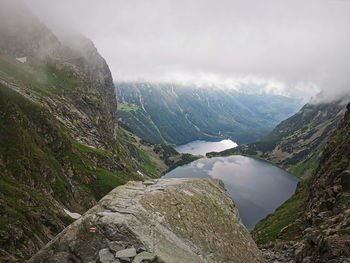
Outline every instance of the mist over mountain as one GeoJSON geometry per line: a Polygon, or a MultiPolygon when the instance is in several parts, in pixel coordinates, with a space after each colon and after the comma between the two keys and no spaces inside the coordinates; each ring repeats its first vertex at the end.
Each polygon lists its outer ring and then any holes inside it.
{"type": "Polygon", "coordinates": [[[309,1],[251,0],[156,0],[150,1],[126,0],[59,0],[0,0],[0,262],[77,263],[163,262],[304,263],[350,263],[350,106],[349,102],[350,66],[350,0],[309,1]],[[220,144],[222,139],[233,139],[240,146],[217,153],[208,153],[206,157],[176,152],[173,145],[220,144]],[[259,214],[266,217],[250,233],[242,223],[242,207],[247,211],[247,217],[259,214]],[[231,195],[230,189],[240,193],[241,199],[231,195]],[[296,192],[291,196],[299,179],[296,192]]]}
{"type": "Polygon", "coordinates": [[[244,1],[236,0],[232,1],[224,0],[219,3],[211,0],[173,1],[162,1],[142,2],[134,0],[128,1],[103,1],[99,4],[92,0],[60,1],[32,0],[31,2],[16,0],[22,4],[26,4],[52,29],[58,31],[76,30],[91,38],[109,63],[112,73],[119,81],[166,82],[185,84],[199,83],[231,86],[235,83],[249,83],[253,86],[262,85],[264,91],[273,94],[304,98],[305,102],[320,91],[324,92],[323,101],[330,101],[338,98],[349,91],[350,33],[350,2],[341,0],[327,1],[312,0],[308,1],[282,1],[272,0],[262,1],[254,0],[244,1]]]}

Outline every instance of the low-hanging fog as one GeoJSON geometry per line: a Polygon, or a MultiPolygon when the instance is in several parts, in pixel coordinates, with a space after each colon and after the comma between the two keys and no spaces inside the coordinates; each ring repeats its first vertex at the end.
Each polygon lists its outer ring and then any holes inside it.
{"type": "Polygon", "coordinates": [[[116,81],[166,81],[191,82],[203,85],[227,86],[243,89],[256,89],[260,91],[299,97],[306,99],[322,90],[324,99],[332,99],[350,90],[350,1],[346,0],[289,1],[271,0],[262,1],[258,0],[154,0],[150,1],[132,0],[78,0],[70,1],[24,0],[18,2],[29,6],[43,21],[55,31],[76,30],[91,38],[102,55],[106,58],[116,81]]]}

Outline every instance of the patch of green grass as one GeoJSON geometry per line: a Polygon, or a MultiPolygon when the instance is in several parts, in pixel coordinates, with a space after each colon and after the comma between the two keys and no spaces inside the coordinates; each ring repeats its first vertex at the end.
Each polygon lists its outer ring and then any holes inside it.
{"type": "Polygon", "coordinates": [[[153,177],[157,174],[156,170],[156,166],[151,160],[149,156],[143,151],[139,149],[138,150],[139,154],[142,159],[142,163],[143,171],[147,176],[153,177]]]}
{"type": "Polygon", "coordinates": [[[54,93],[60,94],[63,92],[72,92],[76,91],[76,88],[83,84],[82,80],[76,77],[72,74],[71,73],[75,70],[68,65],[63,68],[60,70],[51,65],[47,65],[45,68],[45,76],[47,76],[47,81],[46,85],[50,85],[51,88],[54,93]]]}
{"type": "Polygon", "coordinates": [[[138,142],[137,141],[134,134],[133,134],[129,131],[128,131],[125,129],[121,127],[120,126],[117,132],[117,138],[118,138],[123,140],[124,141],[120,143],[124,143],[127,142],[131,144],[138,142]]]}
{"type": "Polygon", "coordinates": [[[350,228],[344,228],[346,229],[341,229],[337,231],[338,234],[343,235],[350,235],[350,228]]]}
{"type": "Polygon", "coordinates": [[[73,147],[78,150],[82,152],[88,153],[103,154],[111,154],[107,150],[99,149],[83,144],[76,141],[73,142],[73,147]]]}
{"type": "Polygon", "coordinates": [[[305,160],[287,168],[286,170],[290,173],[300,178],[306,175],[310,175],[313,171],[315,171],[319,164],[319,157],[320,151],[317,151],[309,158],[305,160]]]}
{"type": "Polygon", "coordinates": [[[30,64],[22,65],[17,62],[13,60],[8,58],[0,57],[0,71],[4,72],[15,79],[20,82],[25,86],[40,95],[45,96],[52,94],[62,94],[66,92],[75,92],[77,88],[83,84],[82,80],[74,76],[74,74],[68,74],[68,72],[72,72],[74,69],[68,66],[68,65],[59,70],[54,66],[49,64],[45,65],[30,64]]]}
{"type": "Polygon", "coordinates": [[[59,213],[58,212],[56,216],[66,225],[68,225],[72,224],[75,220],[76,219],[69,217],[71,216],[61,214],[59,213]]]}
{"type": "Polygon", "coordinates": [[[103,169],[98,169],[97,171],[91,172],[97,177],[94,182],[88,185],[86,185],[98,201],[100,199],[109,192],[116,187],[121,185],[125,183],[124,179],[122,174],[113,173],[107,170],[103,169]]]}
{"type": "Polygon", "coordinates": [[[117,107],[118,109],[118,111],[129,112],[133,112],[138,110],[140,108],[137,105],[133,104],[123,103],[119,103],[117,107]]]}
{"type": "Polygon", "coordinates": [[[308,196],[308,189],[310,182],[311,176],[302,179],[299,184],[298,188],[298,192],[291,197],[274,212],[258,223],[255,227],[253,231],[253,235],[255,240],[258,244],[264,244],[275,241],[278,239],[288,240],[299,236],[301,229],[301,221],[299,220],[304,209],[308,196]],[[287,226],[288,226],[288,228],[284,229],[283,233],[280,231],[287,226]]]}

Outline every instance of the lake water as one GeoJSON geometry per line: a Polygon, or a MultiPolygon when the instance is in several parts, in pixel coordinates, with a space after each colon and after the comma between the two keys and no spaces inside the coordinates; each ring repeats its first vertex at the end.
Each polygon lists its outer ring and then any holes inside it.
{"type": "Polygon", "coordinates": [[[189,153],[195,155],[201,155],[205,156],[206,153],[211,152],[218,152],[223,151],[227,149],[233,148],[237,146],[237,144],[231,140],[227,139],[226,140],[208,141],[198,140],[190,142],[186,144],[175,147],[176,150],[181,153],[189,153]]]}
{"type": "Polygon", "coordinates": [[[277,207],[288,199],[294,192],[298,182],[296,177],[267,162],[252,158],[237,155],[237,156],[220,157],[199,159],[189,164],[177,168],[171,171],[164,176],[166,178],[217,178],[223,181],[228,192],[238,208],[242,221],[248,229],[252,229],[256,223],[274,211],[277,207]]]}

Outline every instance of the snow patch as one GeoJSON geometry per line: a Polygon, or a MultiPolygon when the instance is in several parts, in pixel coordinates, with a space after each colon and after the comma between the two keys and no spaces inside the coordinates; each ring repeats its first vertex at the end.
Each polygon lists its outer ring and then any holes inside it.
{"type": "Polygon", "coordinates": [[[65,213],[69,216],[74,219],[77,219],[81,217],[82,216],[78,213],[74,213],[69,211],[70,210],[63,209],[65,213]]]}
{"type": "Polygon", "coordinates": [[[141,172],[138,170],[137,169],[137,173],[144,178],[145,178],[145,175],[141,172]]]}
{"type": "Polygon", "coordinates": [[[16,57],[16,60],[22,63],[28,62],[27,61],[27,57],[16,57]]]}

